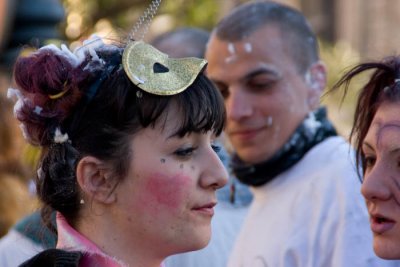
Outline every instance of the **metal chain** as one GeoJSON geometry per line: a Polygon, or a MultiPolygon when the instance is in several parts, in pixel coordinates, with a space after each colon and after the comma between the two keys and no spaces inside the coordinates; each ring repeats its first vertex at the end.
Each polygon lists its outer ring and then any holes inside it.
{"type": "Polygon", "coordinates": [[[141,34],[137,40],[142,40],[147,32],[150,24],[159,7],[162,0],[153,0],[149,6],[145,11],[143,14],[136,23],[129,37],[130,40],[133,40],[136,34],[141,32],[141,34]]]}

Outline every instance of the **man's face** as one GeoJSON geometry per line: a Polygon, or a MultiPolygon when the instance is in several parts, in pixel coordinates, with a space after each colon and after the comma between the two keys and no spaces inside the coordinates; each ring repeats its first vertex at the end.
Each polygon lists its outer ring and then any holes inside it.
{"type": "Polygon", "coordinates": [[[207,74],[220,90],[224,97],[227,111],[227,121],[226,132],[236,152],[242,160],[248,163],[258,163],[272,157],[286,142],[311,109],[309,104],[311,87],[305,82],[304,75],[300,74],[288,51],[288,47],[282,39],[279,30],[272,26],[265,26],[240,41],[232,42],[221,40],[213,33],[207,48],[206,57],[208,61],[207,74]]]}

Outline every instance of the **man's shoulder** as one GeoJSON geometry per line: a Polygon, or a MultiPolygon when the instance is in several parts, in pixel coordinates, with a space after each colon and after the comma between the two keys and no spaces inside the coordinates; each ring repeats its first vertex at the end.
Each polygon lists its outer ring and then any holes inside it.
{"type": "Polygon", "coordinates": [[[337,154],[341,154],[345,153],[346,154],[350,154],[354,152],[354,150],[351,146],[348,141],[347,141],[341,136],[333,136],[326,139],[314,147],[311,151],[315,150],[318,153],[324,153],[328,155],[337,154]]]}
{"type": "Polygon", "coordinates": [[[291,174],[297,177],[296,179],[303,184],[306,182],[306,187],[319,187],[318,191],[321,192],[327,191],[333,193],[336,191],[341,194],[345,194],[349,191],[354,194],[354,190],[359,191],[360,181],[357,173],[354,150],[343,137],[331,137],[322,142],[308,153],[306,155],[292,170],[291,174]]]}
{"type": "Polygon", "coordinates": [[[350,145],[344,138],[339,136],[334,136],[336,137],[331,137],[325,140],[316,146],[307,153],[302,161],[299,162],[299,164],[303,163],[308,164],[312,164],[313,168],[311,168],[317,170],[321,168],[329,170],[330,169],[336,169],[336,171],[340,171],[342,169],[348,170],[349,169],[355,169],[355,156],[354,149],[350,145]]]}

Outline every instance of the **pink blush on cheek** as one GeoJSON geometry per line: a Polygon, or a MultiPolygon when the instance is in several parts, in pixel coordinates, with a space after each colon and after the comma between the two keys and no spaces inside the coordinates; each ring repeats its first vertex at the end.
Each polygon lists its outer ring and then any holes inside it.
{"type": "Polygon", "coordinates": [[[148,201],[153,202],[157,202],[154,204],[157,204],[169,207],[171,209],[177,209],[183,204],[181,203],[185,201],[185,197],[189,194],[189,189],[191,177],[181,174],[170,176],[158,173],[148,176],[145,186],[146,193],[148,197],[148,201]]]}

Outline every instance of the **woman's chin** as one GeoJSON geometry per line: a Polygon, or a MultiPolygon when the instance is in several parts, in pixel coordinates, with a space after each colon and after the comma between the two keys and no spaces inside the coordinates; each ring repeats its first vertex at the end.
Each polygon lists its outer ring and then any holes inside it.
{"type": "Polygon", "coordinates": [[[400,250],[398,246],[393,246],[390,244],[386,244],[383,242],[379,242],[374,241],[374,246],[373,248],[376,255],[380,258],[387,260],[396,260],[400,258],[400,250]]]}
{"type": "Polygon", "coordinates": [[[184,247],[185,251],[183,252],[186,252],[198,250],[205,248],[209,243],[211,238],[210,234],[203,233],[203,235],[202,236],[198,235],[189,241],[191,241],[192,242],[187,242],[185,248],[184,247]],[[190,245],[190,246],[187,245],[191,244],[190,245]]]}

